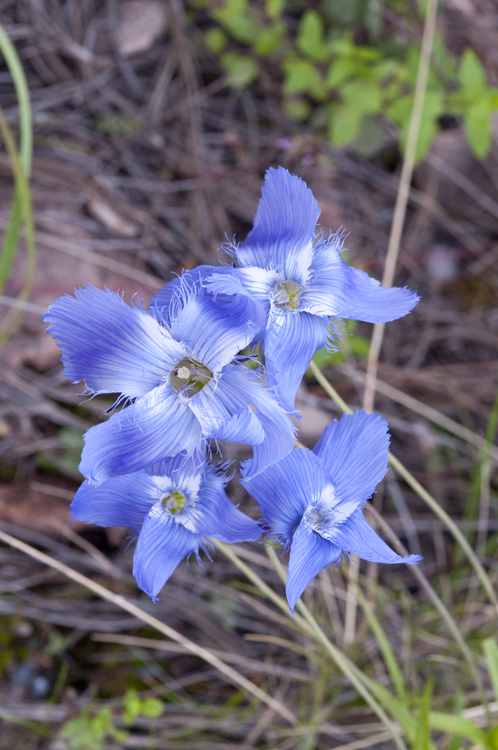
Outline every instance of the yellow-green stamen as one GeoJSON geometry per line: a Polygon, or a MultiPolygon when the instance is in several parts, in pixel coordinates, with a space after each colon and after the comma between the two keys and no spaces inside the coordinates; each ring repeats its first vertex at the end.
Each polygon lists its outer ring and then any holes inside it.
{"type": "Polygon", "coordinates": [[[274,290],[274,302],[285,309],[292,310],[297,310],[299,307],[299,299],[301,291],[301,287],[298,283],[291,280],[282,280],[275,285],[274,290]]]}
{"type": "Polygon", "coordinates": [[[168,494],[161,499],[161,501],[164,506],[169,513],[175,514],[179,511],[183,509],[187,502],[187,498],[184,494],[177,490],[174,490],[168,494]]]}

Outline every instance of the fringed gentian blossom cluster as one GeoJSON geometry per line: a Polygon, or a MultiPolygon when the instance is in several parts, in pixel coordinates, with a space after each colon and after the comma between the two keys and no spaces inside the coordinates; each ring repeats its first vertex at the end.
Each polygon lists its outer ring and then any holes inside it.
{"type": "Polygon", "coordinates": [[[419,556],[400,557],[387,546],[365,520],[362,507],[386,473],[389,438],[385,420],[359,411],[327,426],[313,451],[295,447],[295,429],[288,415],[295,414],[295,395],[312,357],[322,347],[333,351],[338,335],[335,323],[339,317],[379,323],[398,319],[412,310],[419,298],[407,288],[384,288],[375,280],[341,260],[342,236],[315,233],[320,209],[310,190],[301,179],[281,168],[268,170],[254,224],[245,242],[227,248],[232,265],[201,266],[170,282],[154,297],[147,312],[141,305],[127,305],[119,294],[89,286],[54,302],[44,318],[60,347],[67,379],[85,382],[88,394],[118,393],[114,414],[87,432],[79,471],[86,477],[71,506],[73,518],[103,526],[125,526],[137,537],[133,572],[141,589],[154,599],[182,559],[210,548],[210,539],[230,543],[266,539],[290,552],[286,593],[291,611],[307,585],[326,566],[339,564],[343,554],[384,563],[417,563],[419,556]],[[206,459],[222,440],[252,445],[253,457],[241,465],[242,483],[259,504],[261,518],[258,523],[237,510],[225,493],[227,467],[206,459]],[[264,365],[248,367],[264,351],[264,365]]]}

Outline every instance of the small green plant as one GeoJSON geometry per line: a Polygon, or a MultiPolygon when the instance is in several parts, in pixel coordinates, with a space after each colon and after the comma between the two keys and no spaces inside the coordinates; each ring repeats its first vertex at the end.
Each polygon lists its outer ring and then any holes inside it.
{"type": "Polygon", "coordinates": [[[147,698],[141,699],[138,694],[134,689],[128,689],[124,697],[124,703],[125,709],[122,715],[123,722],[128,726],[131,726],[139,715],[151,718],[155,718],[161,716],[164,711],[164,706],[162,701],[157,698],[147,698]]]}
{"type": "MultiPolygon", "coordinates": [[[[412,107],[420,49],[416,44],[400,44],[392,36],[369,46],[355,43],[351,29],[338,27],[336,13],[331,13],[330,3],[323,3],[320,13],[302,0],[292,5],[292,16],[285,16],[286,4],[283,0],[267,0],[264,4],[249,0],[191,0],[193,21],[200,10],[210,18],[210,26],[202,32],[206,48],[219,59],[231,86],[242,88],[253,83],[272,66],[281,83],[282,105],[290,118],[307,123],[316,135],[327,138],[335,149],[353,145],[367,157],[379,150],[383,144],[387,125],[398,127],[401,149],[405,149],[412,107]]],[[[483,65],[471,49],[466,49],[458,65],[446,49],[441,37],[436,37],[416,154],[416,163],[423,158],[440,128],[441,116],[462,117],[469,146],[476,157],[482,159],[488,154],[491,144],[491,114],[498,109],[498,90],[488,86],[483,65]]],[[[360,3],[348,23],[360,19],[367,24],[366,10],[360,3]]],[[[373,28],[371,13],[368,24],[373,28]]]]}
{"type": "MultiPolygon", "coordinates": [[[[120,742],[124,742],[128,736],[128,732],[115,726],[115,719],[109,707],[105,707],[94,713],[90,707],[86,707],[77,718],[66,723],[60,736],[69,741],[68,750],[101,750],[105,745],[106,739],[111,737],[120,742]]],[[[142,699],[134,689],[128,689],[124,697],[124,709],[121,715],[122,722],[127,726],[132,726],[138,716],[153,718],[161,716],[164,710],[163,702],[156,698],[146,698],[142,699]]]]}
{"type": "Polygon", "coordinates": [[[101,709],[96,715],[92,715],[89,708],[85,708],[77,718],[66,723],[61,733],[61,737],[68,740],[70,750],[102,750],[105,741],[107,737],[112,737],[120,742],[124,742],[128,736],[128,732],[115,728],[113,721],[113,717],[110,709],[106,707],[101,709]]]}

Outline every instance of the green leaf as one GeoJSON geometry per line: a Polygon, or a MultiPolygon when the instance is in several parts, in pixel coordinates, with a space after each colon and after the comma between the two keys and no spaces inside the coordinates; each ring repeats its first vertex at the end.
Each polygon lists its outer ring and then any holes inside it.
{"type": "Polygon", "coordinates": [[[281,43],[286,31],[286,25],[281,23],[276,23],[271,26],[262,28],[259,31],[253,44],[253,48],[256,54],[262,56],[266,56],[270,55],[277,50],[281,43]]]}
{"type": "MultiPolygon", "coordinates": [[[[426,154],[435,136],[439,131],[439,117],[445,112],[445,103],[443,95],[439,90],[426,91],[424,100],[415,156],[415,162],[418,163],[426,154]]],[[[406,152],[406,147],[413,104],[413,95],[408,95],[390,105],[387,109],[388,116],[399,125],[402,131],[400,141],[402,152],[406,152]]]]}
{"type": "Polygon", "coordinates": [[[122,715],[122,719],[126,725],[131,726],[134,722],[136,718],[140,713],[141,702],[136,690],[131,688],[126,691],[124,698],[124,703],[125,709],[122,715]]]}
{"type": "Polygon", "coordinates": [[[498,645],[495,639],[490,638],[485,640],[483,643],[483,649],[487,664],[488,669],[490,676],[493,689],[498,701],[498,645]]]}
{"type": "Polygon", "coordinates": [[[470,48],[467,48],[463,54],[458,74],[458,78],[463,89],[471,96],[477,95],[486,89],[486,78],[484,69],[481,62],[470,48]]]}
{"type": "Polygon", "coordinates": [[[487,738],[489,746],[494,750],[498,750],[498,725],[489,731],[487,738]]]}
{"type": "Polygon", "coordinates": [[[149,698],[142,701],[141,714],[147,717],[152,718],[161,716],[164,712],[164,704],[160,699],[156,698],[149,698]]]}
{"type": "Polygon", "coordinates": [[[464,737],[477,744],[487,747],[487,740],[485,732],[481,729],[477,727],[470,721],[458,715],[435,712],[430,712],[428,718],[430,727],[435,730],[443,731],[447,733],[464,737]]]}
{"type": "Polygon", "coordinates": [[[248,0],[225,0],[222,6],[215,9],[211,12],[211,15],[222,23],[245,14],[248,8],[248,0]]]}
{"type": "Polygon", "coordinates": [[[380,110],[381,104],[381,90],[375,83],[367,81],[354,81],[345,85],[341,88],[341,95],[347,104],[363,113],[368,114],[376,113],[380,110]]]}
{"type": "Polygon", "coordinates": [[[228,40],[226,35],[220,27],[213,27],[204,34],[204,41],[209,51],[218,56],[225,48],[228,40]]]}
{"type": "Polygon", "coordinates": [[[221,56],[221,61],[228,75],[228,81],[231,86],[238,87],[244,87],[249,85],[254,81],[258,74],[259,70],[257,62],[253,58],[231,52],[228,52],[221,56]]]}
{"type": "Polygon", "coordinates": [[[425,96],[418,136],[415,154],[415,163],[418,164],[427,153],[435,137],[439,131],[439,119],[444,111],[444,104],[443,95],[438,91],[428,91],[425,96]]]}
{"type": "Polygon", "coordinates": [[[464,129],[471,149],[474,155],[479,159],[484,159],[489,152],[491,146],[492,138],[490,102],[481,100],[468,108],[464,118],[464,129]]]}
{"type": "Polygon", "coordinates": [[[348,104],[341,104],[333,107],[331,119],[330,123],[329,136],[331,143],[334,148],[340,148],[355,140],[358,135],[359,135],[363,113],[355,107],[348,104]]]}
{"type": "Polygon", "coordinates": [[[265,9],[267,17],[271,19],[275,19],[281,15],[285,4],[285,0],[266,0],[265,9]]]}
{"type": "Polygon", "coordinates": [[[405,128],[406,127],[410,118],[412,107],[413,97],[410,95],[405,95],[394,100],[386,109],[386,113],[389,118],[401,128],[405,128]]]}
{"type": "Polygon", "coordinates": [[[357,71],[357,64],[352,60],[345,58],[340,58],[330,64],[326,78],[327,85],[331,88],[335,88],[345,80],[355,75],[357,71]]]}
{"type": "Polygon", "coordinates": [[[283,91],[286,93],[308,93],[319,101],[325,99],[325,88],[319,72],[315,66],[309,61],[298,58],[289,58],[283,64],[285,75],[283,85],[283,91]]]}
{"type": "Polygon", "coordinates": [[[381,82],[388,78],[397,74],[401,66],[399,62],[395,60],[391,59],[386,59],[381,61],[372,67],[371,71],[372,75],[377,81],[381,82]]]}
{"type": "MultiPolygon", "coordinates": [[[[355,141],[354,146],[355,151],[361,155],[369,158],[380,152],[385,142],[386,136],[386,131],[385,124],[377,115],[364,115],[359,134],[355,141]]],[[[360,356],[364,356],[362,352],[354,352],[360,356]]],[[[354,345],[352,341],[352,348],[354,351],[354,345]]]]}
{"type": "Polygon", "coordinates": [[[325,30],[322,18],[315,10],[306,10],[302,16],[299,26],[296,44],[299,50],[312,59],[321,62],[327,59],[329,52],[324,43],[324,38],[325,30]]]}
{"type": "Polygon", "coordinates": [[[360,20],[363,3],[360,3],[359,0],[324,0],[323,4],[324,8],[324,11],[333,21],[342,25],[351,24],[360,20]]]}
{"type": "Polygon", "coordinates": [[[247,0],[229,0],[222,7],[212,11],[211,15],[216,20],[228,31],[233,38],[240,42],[247,44],[251,44],[256,36],[259,28],[255,20],[249,12],[247,5],[247,0]]]}

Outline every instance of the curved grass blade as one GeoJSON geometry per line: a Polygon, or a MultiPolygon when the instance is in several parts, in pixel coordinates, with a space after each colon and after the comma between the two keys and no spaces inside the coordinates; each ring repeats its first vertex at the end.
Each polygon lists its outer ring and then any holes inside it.
{"type": "MultiPolygon", "coordinates": [[[[11,73],[19,104],[20,146],[18,155],[14,138],[2,112],[1,133],[8,152],[14,175],[15,185],[13,202],[0,254],[0,294],[4,288],[16,255],[22,223],[26,225],[26,238],[28,249],[28,260],[24,286],[19,298],[22,302],[27,300],[33,283],[35,255],[34,244],[34,234],[31,205],[31,198],[28,182],[31,170],[33,143],[32,118],[28,86],[22,66],[14,46],[0,23],[0,50],[11,73]]],[[[15,329],[23,315],[22,310],[7,315],[3,333],[0,337],[0,347],[15,329]]]]}

